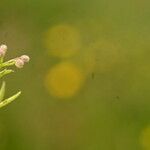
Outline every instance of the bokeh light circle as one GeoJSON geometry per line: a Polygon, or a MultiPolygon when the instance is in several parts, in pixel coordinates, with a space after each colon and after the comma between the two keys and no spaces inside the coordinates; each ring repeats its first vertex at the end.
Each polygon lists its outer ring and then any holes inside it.
{"type": "Polygon", "coordinates": [[[150,150],[150,126],[149,126],[145,128],[144,128],[140,136],[140,142],[142,146],[145,150],[150,150]]]}
{"type": "Polygon", "coordinates": [[[81,71],[76,65],[69,62],[63,62],[61,63],[56,65],[50,69],[46,76],[45,83],[45,85],[50,94],[56,97],[61,98],[69,98],[77,94],[81,87],[83,83],[84,79],[83,73],[81,71]]]}
{"type": "Polygon", "coordinates": [[[61,25],[57,25],[49,29],[46,33],[46,38],[45,43],[46,47],[48,50],[50,55],[61,58],[65,58],[73,56],[80,48],[81,44],[81,40],[79,32],[76,28],[70,25],[66,24],[59,24],[61,25]]]}

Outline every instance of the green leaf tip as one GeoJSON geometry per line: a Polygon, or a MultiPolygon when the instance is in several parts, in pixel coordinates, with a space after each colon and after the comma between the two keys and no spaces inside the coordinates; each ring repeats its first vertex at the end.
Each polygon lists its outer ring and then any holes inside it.
{"type": "Polygon", "coordinates": [[[19,92],[12,96],[6,99],[1,102],[0,103],[0,108],[5,106],[13,101],[20,96],[21,92],[20,90],[19,92]]]}
{"type": "Polygon", "coordinates": [[[0,91],[0,102],[3,100],[5,93],[6,84],[3,80],[2,85],[0,91]]]}

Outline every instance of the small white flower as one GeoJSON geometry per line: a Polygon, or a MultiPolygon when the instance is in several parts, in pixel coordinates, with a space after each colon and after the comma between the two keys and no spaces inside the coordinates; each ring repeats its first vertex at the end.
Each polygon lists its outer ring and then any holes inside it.
{"type": "Polygon", "coordinates": [[[16,58],[15,61],[15,66],[18,68],[23,68],[24,64],[24,61],[22,59],[18,58],[16,58]]]}
{"type": "Polygon", "coordinates": [[[29,56],[25,55],[23,55],[19,58],[24,62],[29,62],[30,59],[29,56]]]}
{"type": "Polygon", "coordinates": [[[0,50],[1,49],[5,51],[7,51],[7,46],[3,44],[0,46],[0,50]]]}
{"type": "Polygon", "coordinates": [[[4,57],[7,51],[7,46],[3,44],[3,45],[0,46],[0,57],[4,57]]]}
{"type": "Polygon", "coordinates": [[[19,57],[14,59],[15,63],[15,66],[18,68],[22,68],[23,67],[25,63],[29,62],[30,59],[29,56],[25,55],[23,55],[19,57]]]}

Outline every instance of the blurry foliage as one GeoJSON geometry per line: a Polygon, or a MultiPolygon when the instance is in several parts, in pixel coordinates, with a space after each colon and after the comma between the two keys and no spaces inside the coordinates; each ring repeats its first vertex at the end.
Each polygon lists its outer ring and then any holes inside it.
{"type": "Polygon", "coordinates": [[[1,132],[0,143],[0,150],[45,150],[49,149],[58,150],[97,150],[101,149],[106,150],[141,150],[143,147],[140,140],[145,126],[149,126],[150,104],[150,96],[149,91],[150,73],[149,69],[150,61],[149,57],[150,53],[150,46],[149,42],[150,38],[150,21],[149,17],[150,11],[150,0],[128,0],[124,1],[114,0],[55,0],[2,0],[0,7],[0,42],[8,43],[8,46],[13,49],[8,57],[11,57],[12,54],[26,52],[31,56],[32,62],[20,72],[16,75],[9,79],[10,86],[8,90],[11,94],[11,89],[18,89],[19,86],[24,92],[20,100],[15,105],[11,105],[6,108],[0,110],[0,134],[1,132]],[[45,89],[44,82],[47,71],[56,65],[65,61],[69,61],[82,68],[85,78],[84,85],[77,94],[66,101],[52,96],[45,89]],[[48,50],[45,44],[45,34],[49,29],[62,24],[67,24],[79,31],[81,46],[77,53],[68,58],[58,58],[48,54],[48,50]],[[16,49],[22,50],[17,52],[16,49]]]}

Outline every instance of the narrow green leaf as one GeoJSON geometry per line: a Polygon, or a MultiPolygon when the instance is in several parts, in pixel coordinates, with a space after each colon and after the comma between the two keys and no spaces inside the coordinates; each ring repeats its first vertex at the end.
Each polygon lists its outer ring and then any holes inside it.
{"type": "Polygon", "coordinates": [[[4,81],[3,80],[2,85],[0,91],[0,103],[3,99],[5,94],[5,89],[6,85],[4,81]]]}
{"type": "Polygon", "coordinates": [[[12,69],[5,69],[1,71],[0,74],[0,78],[1,78],[6,75],[11,73],[14,72],[12,69]]]}
{"type": "Polygon", "coordinates": [[[19,92],[9,98],[4,100],[5,101],[0,102],[0,108],[5,106],[13,101],[18,97],[20,97],[18,96],[22,93],[21,92],[20,90],[19,92]]]}

